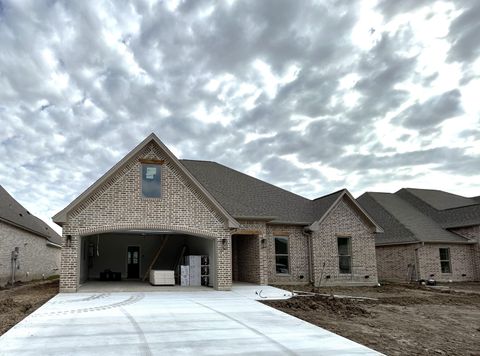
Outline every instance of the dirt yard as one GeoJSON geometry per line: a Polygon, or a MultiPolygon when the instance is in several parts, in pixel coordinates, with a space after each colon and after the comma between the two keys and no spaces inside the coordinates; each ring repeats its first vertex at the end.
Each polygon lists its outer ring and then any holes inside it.
{"type": "Polygon", "coordinates": [[[378,299],[378,301],[369,300],[365,301],[316,296],[312,297],[297,297],[282,301],[265,301],[266,304],[367,346],[388,355],[480,355],[480,283],[455,283],[434,288],[415,285],[386,285],[378,287],[347,287],[324,288],[277,286],[287,290],[296,290],[313,291],[319,293],[369,297],[378,299]]]}
{"type": "Polygon", "coordinates": [[[0,289],[0,336],[51,298],[58,293],[58,280],[54,281],[43,282],[34,282],[17,286],[12,289],[7,288],[3,289],[0,289]]]}

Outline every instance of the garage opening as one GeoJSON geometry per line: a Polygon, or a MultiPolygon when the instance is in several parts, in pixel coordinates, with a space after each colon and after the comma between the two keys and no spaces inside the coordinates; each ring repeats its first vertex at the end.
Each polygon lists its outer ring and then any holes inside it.
{"type": "Polygon", "coordinates": [[[232,235],[232,276],[234,282],[245,282],[259,284],[261,283],[260,278],[260,244],[258,235],[240,235],[232,235]]]}
{"type": "Polygon", "coordinates": [[[216,279],[215,270],[215,249],[214,240],[202,237],[182,234],[170,233],[143,232],[139,233],[131,232],[118,232],[86,236],[82,237],[81,242],[80,267],[80,283],[83,284],[89,281],[118,282],[136,281],[157,286],[173,286],[173,285],[213,287],[216,279]]]}

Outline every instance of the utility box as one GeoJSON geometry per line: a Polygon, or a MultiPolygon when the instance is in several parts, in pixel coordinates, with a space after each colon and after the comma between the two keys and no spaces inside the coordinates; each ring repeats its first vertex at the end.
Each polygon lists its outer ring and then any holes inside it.
{"type": "Polygon", "coordinates": [[[189,278],[189,266],[187,265],[181,265],[180,268],[181,273],[180,274],[180,282],[181,286],[188,286],[190,285],[189,278]]]}
{"type": "Polygon", "coordinates": [[[185,262],[189,269],[188,275],[189,279],[189,286],[209,286],[209,256],[205,255],[190,255],[185,257],[185,262]]]}

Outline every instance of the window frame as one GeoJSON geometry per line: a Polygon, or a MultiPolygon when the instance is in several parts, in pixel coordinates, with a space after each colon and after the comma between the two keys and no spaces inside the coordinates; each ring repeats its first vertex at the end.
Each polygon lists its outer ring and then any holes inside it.
{"type": "Polygon", "coordinates": [[[452,274],[451,256],[450,252],[450,248],[446,247],[448,248],[443,247],[445,248],[439,248],[439,256],[440,266],[440,270],[442,274],[452,274]],[[444,263],[448,263],[448,272],[444,272],[443,269],[443,265],[444,263]],[[447,259],[442,259],[442,250],[445,250],[447,253],[447,259]]]}
{"type": "Polygon", "coordinates": [[[161,199],[163,196],[162,186],[163,176],[163,172],[162,165],[161,163],[141,162],[140,167],[140,194],[142,199],[161,199]],[[143,189],[144,179],[144,172],[143,167],[154,166],[159,170],[159,196],[149,197],[150,196],[145,196],[143,189]]]}
{"type": "Polygon", "coordinates": [[[344,275],[351,275],[352,273],[353,266],[352,265],[353,258],[352,247],[352,237],[350,236],[337,236],[337,250],[338,264],[338,268],[339,274],[344,275]],[[348,249],[348,254],[340,254],[339,245],[339,243],[340,239],[344,239],[348,240],[348,245],[347,243],[348,249]],[[348,257],[349,259],[349,271],[347,272],[342,272],[341,266],[340,263],[341,257],[348,257]]]}
{"type": "Polygon", "coordinates": [[[277,235],[273,237],[274,258],[275,270],[275,274],[278,276],[290,276],[291,274],[290,253],[290,240],[289,236],[283,235],[277,235]],[[287,273],[282,273],[277,271],[277,257],[287,257],[287,273]],[[280,254],[282,253],[277,254],[276,247],[276,239],[286,239],[287,253],[285,254],[280,254]]]}

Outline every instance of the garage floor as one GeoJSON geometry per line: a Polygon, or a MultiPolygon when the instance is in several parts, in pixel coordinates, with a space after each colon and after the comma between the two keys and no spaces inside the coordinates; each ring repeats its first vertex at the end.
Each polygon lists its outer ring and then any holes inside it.
{"type": "Polygon", "coordinates": [[[247,285],[237,285],[231,292],[223,292],[211,290],[183,292],[130,292],[59,294],[10,330],[0,338],[0,355],[44,355],[150,355],[231,355],[235,354],[294,355],[304,354],[317,355],[371,355],[379,353],[323,329],[271,308],[255,300],[265,298],[286,298],[285,292],[276,288],[247,285]]]}

